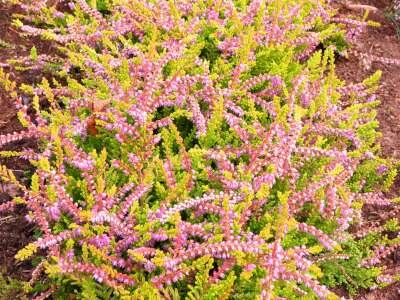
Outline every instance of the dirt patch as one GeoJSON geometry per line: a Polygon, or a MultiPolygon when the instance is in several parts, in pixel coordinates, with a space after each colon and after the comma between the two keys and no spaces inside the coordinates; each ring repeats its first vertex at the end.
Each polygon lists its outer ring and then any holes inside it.
{"type": "MultiPolygon", "coordinates": [[[[382,71],[381,85],[377,93],[377,95],[381,103],[378,109],[378,118],[380,130],[382,134],[381,142],[382,148],[382,155],[386,157],[400,158],[400,66],[385,64],[378,62],[373,62],[369,69],[364,67],[361,58],[351,53],[348,59],[341,58],[337,60],[336,68],[336,72],[340,78],[349,83],[354,82],[360,82],[378,70],[382,71]]],[[[396,31],[392,24],[385,16],[387,9],[392,3],[388,0],[366,0],[362,1],[351,1],[354,3],[375,6],[379,10],[370,13],[369,19],[380,23],[381,27],[370,27],[365,31],[354,46],[354,49],[361,53],[365,53],[380,57],[387,57],[400,59],[400,41],[396,35],[396,31]]],[[[363,300],[400,300],[400,283],[395,283],[384,288],[371,291],[362,291],[356,299],[363,300]]],[[[399,263],[394,257],[390,257],[385,264],[386,269],[392,271],[394,275],[399,273],[399,263]]],[[[393,197],[400,195],[400,176],[398,176],[389,196],[393,197]]],[[[338,13],[347,14],[351,13],[355,15],[355,12],[342,9],[338,13]]]]}
{"type": "Polygon", "coordinates": [[[396,283],[381,289],[379,289],[365,293],[362,294],[355,299],[359,300],[399,300],[400,298],[400,283],[396,283]]]}
{"type": "MultiPolygon", "coordinates": [[[[54,50],[49,43],[43,42],[38,39],[26,38],[21,37],[16,29],[10,26],[13,14],[21,12],[18,6],[12,6],[0,3],[0,65],[6,73],[10,74],[11,79],[17,82],[17,84],[24,83],[31,84],[41,80],[42,75],[36,71],[17,72],[11,67],[7,66],[7,60],[27,56],[34,44],[39,53],[48,53],[54,50]]],[[[0,271],[4,272],[8,275],[21,279],[26,279],[30,277],[31,269],[30,263],[16,263],[14,259],[16,252],[30,242],[32,238],[33,226],[26,222],[24,216],[27,212],[22,208],[18,208],[12,214],[0,214],[0,271]]],[[[17,118],[17,111],[14,104],[14,100],[0,87],[0,134],[6,134],[23,129],[17,118]]],[[[26,182],[28,173],[32,172],[32,166],[26,161],[18,158],[4,159],[0,159],[0,165],[5,165],[13,171],[17,177],[26,182]]],[[[24,148],[35,147],[35,142],[32,140],[25,140],[9,144],[1,149],[18,151],[24,148]]],[[[10,193],[7,186],[0,184],[0,203],[10,200],[10,193]]]]}
{"type": "MultiPolygon", "coordinates": [[[[383,134],[382,141],[382,153],[386,156],[391,156],[400,160],[400,66],[385,64],[378,62],[374,62],[369,70],[365,69],[358,57],[351,53],[349,59],[339,59],[337,62],[337,72],[339,77],[349,82],[360,82],[368,76],[372,74],[377,70],[382,70],[381,87],[377,93],[381,102],[380,108],[378,112],[378,119],[380,123],[380,130],[383,134]]],[[[383,57],[388,57],[400,59],[400,41],[396,36],[396,32],[392,24],[385,18],[384,13],[385,9],[390,3],[390,1],[378,1],[362,1],[362,3],[372,5],[380,9],[376,13],[371,13],[369,18],[380,23],[381,27],[369,27],[367,31],[362,35],[355,47],[355,49],[361,52],[383,57]]]]}

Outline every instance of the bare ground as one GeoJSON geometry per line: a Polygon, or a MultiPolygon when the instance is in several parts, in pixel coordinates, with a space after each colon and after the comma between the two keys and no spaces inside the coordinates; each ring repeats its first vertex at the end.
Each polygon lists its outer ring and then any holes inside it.
{"type": "MultiPolygon", "coordinates": [[[[383,156],[400,159],[400,65],[392,65],[374,62],[369,69],[364,66],[359,57],[351,53],[348,59],[340,58],[336,64],[336,71],[339,77],[348,82],[360,82],[378,70],[382,70],[381,84],[377,94],[381,103],[378,110],[378,118],[382,135],[381,142],[383,156]]],[[[369,19],[380,23],[381,27],[369,27],[355,45],[355,49],[360,52],[382,57],[387,57],[400,59],[400,41],[396,35],[396,31],[392,23],[386,18],[385,13],[392,2],[389,0],[363,0],[351,2],[374,6],[379,10],[370,14],[369,19]]],[[[362,291],[355,299],[362,300],[400,300],[400,283],[395,283],[384,288],[371,291],[362,291]]],[[[400,273],[400,261],[391,256],[386,262],[386,268],[398,274],[400,273]]],[[[398,176],[394,185],[388,196],[393,197],[400,196],[400,176],[398,176]]],[[[339,13],[348,14],[349,10],[343,9],[339,13]]]]}

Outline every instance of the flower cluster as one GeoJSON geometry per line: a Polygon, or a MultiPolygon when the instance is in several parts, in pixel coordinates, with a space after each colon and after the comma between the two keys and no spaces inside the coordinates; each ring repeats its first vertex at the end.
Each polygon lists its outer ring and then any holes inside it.
{"type": "MultiPolygon", "coordinates": [[[[315,50],[318,45],[338,38],[337,23],[350,23],[335,17],[327,5],[313,2],[299,3],[292,1],[176,1],[104,1],[111,4],[98,11],[83,0],[79,0],[66,11],[57,12],[57,5],[24,6],[31,13],[26,19],[53,25],[40,28],[24,25],[19,28],[27,34],[42,36],[60,43],[66,57],[59,66],[57,75],[65,80],[52,86],[45,80],[33,89],[24,91],[31,94],[34,112],[28,116],[26,107],[21,105],[20,119],[27,131],[0,137],[0,146],[28,137],[40,138],[41,147],[22,152],[36,168],[29,188],[19,184],[21,196],[0,206],[0,211],[24,202],[29,210],[27,219],[38,224],[43,236],[23,250],[16,257],[26,259],[39,248],[47,250],[45,267],[48,274],[70,278],[78,287],[82,279],[96,281],[109,288],[119,297],[129,299],[140,293],[144,298],[159,299],[167,286],[178,289],[181,284],[187,286],[179,291],[184,298],[191,290],[201,291],[205,299],[212,299],[218,290],[229,296],[240,292],[233,283],[252,277],[263,300],[284,296],[278,288],[283,282],[287,293],[304,293],[325,299],[337,297],[318,282],[319,261],[312,258],[319,252],[332,252],[338,259],[345,257],[339,244],[348,233],[347,229],[359,216],[358,199],[370,204],[387,204],[380,194],[359,193],[355,188],[366,178],[358,176],[365,164],[383,165],[390,169],[391,164],[375,156],[377,135],[374,108],[378,101],[371,101],[371,93],[378,79],[376,74],[361,84],[344,86],[334,73],[334,47],[326,47],[324,52],[315,50]],[[45,109],[41,104],[46,101],[50,104],[45,109]],[[300,247],[306,239],[308,247],[300,247]]],[[[4,169],[1,179],[15,182],[12,171],[4,169]]],[[[386,169],[377,181],[385,181],[386,169]]]]}

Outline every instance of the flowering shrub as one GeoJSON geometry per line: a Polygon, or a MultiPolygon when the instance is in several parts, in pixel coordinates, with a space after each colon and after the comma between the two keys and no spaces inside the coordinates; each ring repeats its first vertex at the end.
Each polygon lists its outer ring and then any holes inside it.
{"type": "Polygon", "coordinates": [[[19,152],[2,151],[2,157],[19,156],[29,160],[36,168],[29,188],[20,183],[9,169],[0,167],[1,179],[21,189],[20,196],[0,206],[0,212],[24,203],[29,209],[27,219],[39,225],[41,236],[18,253],[16,259],[24,260],[39,252],[46,255],[33,274],[33,282],[44,269],[51,281],[47,293],[80,293],[85,298],[157,299],[187,297],[194,299],[301,299],[339,299],[327,287],[335,284],[337,272],[332,269],[332,262],[343,269],[342,262],[357,276],[358,287],[369,287],[380,273],[370,262],[359,263],[370,254],[369,248],[381,237],[358,241],[359,236],[349,234],[349,225],[362,222],[361,209],[363,205],[394,205],[374,190],[389,186],[395,175],[391,163],[378,157],[375,89],[379,73],[358,84],[344,85],[334,73],[334,50],[347,48],[345,34],[329,9],[319,2],[266,1],[92,1],[99,10],[80,0],[61,11],[44,1],[35,1],[34,5],[25,4],[27,25],[16,22],[23,32],[53,40],[61,45],[57,59],[32,52],[31,59],[38,63],[24,62],[25,66],[51,66],[56,78],[51,83],[45,79],[35,87],[23,85],[21,91],[31,96],[33,111],[18,97],[15,85],[1,72],[3,87],[16,96],[20,120],[26,131],[0,136],[0,146],[26,138],[35,138],[41,142],[39,149],[25,149],[19,152]]]}

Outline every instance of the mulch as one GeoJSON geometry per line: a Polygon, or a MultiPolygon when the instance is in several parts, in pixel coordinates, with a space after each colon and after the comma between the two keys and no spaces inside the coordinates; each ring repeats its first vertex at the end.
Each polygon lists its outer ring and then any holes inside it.
{"type": "MultiPolygon", "coordinates": [[[[382,70],[382,76],[379,89],[376,94],[381,103],[378,109],[378,115],[379,127],[382,134],[381,141],[381,154],[385,157],[392,157],[396,159],[400,159],[400,66],[385,64],[378,62],[374,62],[368,70],[362,63],[360,58],[351,53],[348,59],[343,58],[339,58],[336,63],[336,72],[340,78],[348,82],[360,82],[378,70],[382,70]]],[[[371,54],[375,56],[395,58],[400,60],[400,40],[396,35],[396,31],[393,24],[386,18],[387,9],[391,4],[391,0],[364,0],[351,2],[377,7],[378,11],[370,13],[369,19],[380,23],[381,27],[369,27],[366,32],[362,34],[354,48],[360,52],[371,54]]],[[[359,300],[400,300],[400,283],[395,283],[384,288],[371,291],[363,291],[355,298],[359,300]]],[[[385,268],[388,270],[399,270],[400,266],[400,261],[391,256],[386,262],[385,268]]],[[[387,196],[390,197],[396,197],[400,196],[400,176],[397,176],[395,183],[387,196]]],[[[354,13],[343,8],[338,12],[343,14],[354,13]]],[[[377,216],[380,212],[372,212],[377,216]]]]}
{"type": "MultiPolygon", "coordinates": [[[[383,134],[382,142],[382,152],[384,156],[389,156],[400,159],[400,77],[400,66],[385,64],[378,62],[374,62],[369,70],[365,69],[358,57],[350,54],[349,59],[340,58],[336,64],[336,71],[339,77],[349,82],[359,82],[371,75],[378,70],[382,70],[381,86],[377,94],[381,103],[378,113],[378,118],[380,125],[380,130],[383,134]]],[[[360,52],[372,54],[376,56],[395,58],[400,59],[400,41],[396,35],[396,31],[393,25],[384,15],[386,10],[390,3],[388,0],[366,0],[358,2],[374,6],[380,10],[369,15],[369,19],[380,23],[381,27],[369,27],[366,32],[362,35],[355,47],[360,52]]]]}
{"type": "MultiPolygon", "coordinates": [[[[377,70],[383,70],[383,75],[381,81],[381,87],[377,93],[381,102],[378,112],[378,119],[380,123],[382,154],[387,157],[393,157],[400,160],[400,66],[396,66],[379,63],[373,63],[370,69],[365,69],[357,56],[350,55],[349,59],[339,58],[337,62],[336,72],[341,79],[350,82],[360,82],[377,70]]],[[[0,270],[16,278],[28,279],[32,268],[29,263],[17,264],[14,259],[16,252],[32,240],[33,227],[25,221],[24,216],[26,212],[22,207],[12,214],[8,215],[0,215],[0,270]]],[[[400,58],[400,41],[396,36],[396,32],[393,26],[384,15],[386,9],[390,4],[390,0],[365,0],[358,3],[371,5],[379,9],[376,13],[371,13],[369,18],[383,24],[379,28],[371,27],[363,34],[356,47],[360,51],[384,57],[400,58]]],[[[18,7],[0,4],[0,63],[4,63],[9,59],[21,56],[27,55],[34,44],[39,53],[48,53],[52,51],[52,45],[37,39],[19,37],[17,30],[9,25],[13,14],[19,12],[18,7]]],[[[17,113],[10,97],[0,89],[0,134],[9,133],[23,129],[17,119],[17,113]]],[[[372,291],[364,291],[355,299],[364,300],[400,300],[400,283],[396,283],[385,288],[372,291]]],[[[31,170],[29,163],[20,159],[0,159],[0,164],[4,164],[15,171],[16,175],[22,178],[26,172],[31,170]]],[[[22,73],[6,69],[11,75],[12,79],[20,83],[24,82],[33,83],[41,80],[41,74],[29,71],[22,73]]],[[[6,150],[17,150],[34,145],[32,140],[9,144],[6,150]]],[[[390,193],[391,196],[400,196],[400,175],[390,193]]],[[[0,185],[0,203],[9,200],[10,196],[2,190],[0,185]]],[[[393,259],[386,267],[391,268],[399,267],[393,259]]],[[[343,9],[339,12],[346,13],[343,9]]]]}
{"type": "MultiPolygon", "coordinates": [[[[13,277],[23,279],[29,279],[32,267],[29,262],[25,263],[18,263],[14,260],[14,256],[18,251],[32,240],[33,236],[34,227],[25,220],[26,211],[23,207],[19,207],[16,211],[11,214],[5,215],[0,215],[0,272],[4,273],[13,277]]],[[[0,2],[0,64],[6,64],[8,59],[12,59],[29,55],[31,47],[35,45],[39,53],[49,53],[52,49],[51,45],[38,39],[26,38],[21,37],[16,29],[10,26],[13,13],[21,13],[20,9],[16,6],[11,6],[0,2]]],[[[6,134],[22,130],[23,128],[17,118],[17,111],[15,107],[13,99],[0,87],[0,134],[6,134]]],[[[0,158],[0,165],[5,165],[13,171],[17,177],[26,182],[27,178],[25,175],[33,170],[28,161],[17,158],[5,159],[0,158]]],[[[17,72],[13,69],[8,67],[3,67],[4,71],[10,74],[11,79],[17,82],[18,84],[23,83],[32,84],[41,80],[42,75],[36,71],[17,72]]],[[[2,150],[18,151],[24,148],[35,146],[34,140],[25,140],[7,145],[2,150]]],[[[11,199],[6,186],[0,182],[0,204],[11,199]]]]}

